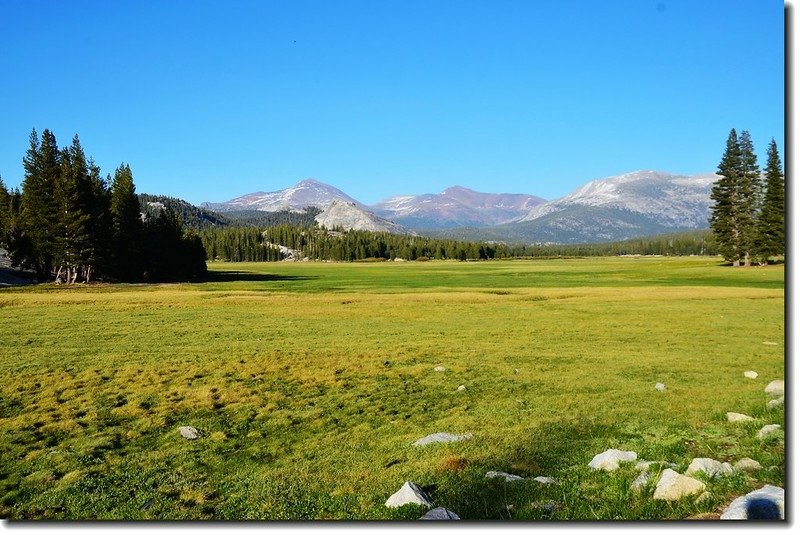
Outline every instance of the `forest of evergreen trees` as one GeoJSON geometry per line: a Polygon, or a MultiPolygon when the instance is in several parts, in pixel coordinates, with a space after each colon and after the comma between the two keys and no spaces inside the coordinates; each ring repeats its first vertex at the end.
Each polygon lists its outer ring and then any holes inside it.
{"type": "Polygon", "coordinates": [[[30,135],[30,146],[23,160],[24,174],[21,189],[9,192],[0,178],[0,246],[8,250],[13,266],[34,271],[40,281],[69,282],[100,280],[128,282],[190,280],[201,278],[206,274],[205,253],[199,237],[191,232],[185,232],[176,214],[169,207],[143,218],[129,165],[119,165],[113,177],[102,178],[99,167],[86,157],[76,134],[70,146],[60,149],[52,132],[44,129],[40,140],[35,130],[30,135]]]}
{"type": "Polygon", "coordinates": [[[739,136],[733,128],[728,137],[725,150],[717,172],[720,177],[712,189],[711,198],[714,203],[709,222],[722,255],[734,266],[749,266],[753,263],[766,264],[769,258],[785,255],[785,185],[781,161],[774,138],[768,146],[766,167],[762,178],[750,134],[745,129],[739,136]]]}

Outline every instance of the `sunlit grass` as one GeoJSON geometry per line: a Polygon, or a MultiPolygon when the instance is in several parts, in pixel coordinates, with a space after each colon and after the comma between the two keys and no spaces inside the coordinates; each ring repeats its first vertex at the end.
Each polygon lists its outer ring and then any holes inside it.
{"type": "Polygon", "coordinates": [[[732,496],[769,483],[784,486],[783,436],[761,442],[754,437],[761,424],[783,422],[782,411],[766,411],[765,383],[784,374],[783,266],[734,270],[707,258],[613,258],[541,261],[350,264],[211,264],[216,280],[202,284],[15,288],[0,291],[0,516],[15,518],[272,518],[417,518],[420,509],[387,510],[382,503],[408,479],[428,487],[436,502],[467,518],[561,519],[678,518],[719,508],[732,496]],[[593,455],[611,447],[636,450],[642,458],[675,462],[684,469],[694,456],[733,462],[747,455],[766,467],[757,473],[709,483],[710,502],[666,504],[628,491],[636,472],[593,473],[585,466],[593,455]],[[470,441],[414,449],[412,441],[436,431],[475,434],[470,441]],[[509,484],[483,478],[488,469],[555,478],[561,484],[549,487],[530,480],[509,484]],[[751,414],[757,422],[733,425],[724,420],[727,410],[751,414]],[[199,428],[202,438],[188,442],[177,433],[182,424],[199,428]],[[559,504],[553,513],[530,506],[549,499],[559,504]],[[760,374],[756,381],[742,377],[751,368],[760,374]],[[656,381],[668,385],[665,394],[654,391],[656,381]]]}

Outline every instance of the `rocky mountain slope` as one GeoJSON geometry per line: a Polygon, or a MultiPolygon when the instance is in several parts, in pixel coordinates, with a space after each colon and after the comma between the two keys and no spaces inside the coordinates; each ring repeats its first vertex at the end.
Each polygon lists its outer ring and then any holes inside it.
{"type": "Polygon", "coordinates": [[[361,203],[336,188],[313,179],[305,179],[290,187],[272,192],[257,192],[244,195],[226,202],[218,203],[202,203],[201,207],[219,212],[239,211],[244,210],[271,211],[303,211],[308,207],[314,207],[324,209],[334,200],[347,202],[365,208],[361,203]]]}
{"type": "Polygon", "coordinates": [[[412,228],[440,229],[467,226],[479,227],[495,225],[515,220],[528,214],[532,208],[546,201],[541,198],[527,194],[483,193],[459,186],[454,186],[436,194],[394,196],[370,207],[378,215],[412,228]]]}
{"type": "Polygon", "coordinates": [[[341,227],[347,230],[353,229],[398,234],[416,234],[398,224],[378,216],[354,203],[335,200],[314,219],[320,225],[330,229],[341,227]]]}

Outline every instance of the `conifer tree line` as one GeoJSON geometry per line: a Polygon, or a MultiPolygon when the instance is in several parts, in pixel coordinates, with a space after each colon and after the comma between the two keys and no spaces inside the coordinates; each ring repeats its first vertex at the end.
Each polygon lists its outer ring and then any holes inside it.
{"type": "Polygon", "coordinates": [[[143,218],[130,167],[123,163],[116,170],[113,177],[102,178],[98,165],[86,157],[77,135],[73,137],[71,145],[60,149],[52,132],[45,129],[39,138],[34,128],[30,136],[30,146],[23,160],[24,176],[20,190],[9,192],[0,178],[0,247],[6,248],[15,267],[34,270],[39,280],[71,283],[98,280],[129,282],[187,280],[200,278],[206,273],[205,254],[199,237],[191,232],[185,232],[175,213],[166,208],[154,216],[143,218]]]}
{"type": "Polygon", "coordinates": [[[768,147],[766,165],[762,176],[749,132],[744,130],[739,134],[732,128],[728,137],[723,155],[717,173],[720,177],[712,187],[711,198],[713,202],[709,223],[719,246],[720,254],[734,266],[749,266],[754,263],[766,264],[769,258],[785,255],[785,180],[776,142],[773,138],[768,147]]]}

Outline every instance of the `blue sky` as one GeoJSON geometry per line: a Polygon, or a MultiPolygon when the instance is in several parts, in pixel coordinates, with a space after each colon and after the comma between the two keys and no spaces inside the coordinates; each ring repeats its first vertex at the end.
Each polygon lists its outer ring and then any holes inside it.
{"type": "Polygon", "coordinates": [[[105,175],[124,161],[131,165],[138,191],[176,196],[195,203],[226,200],[249,192],[278,190],[309,176],[331,184],[370,204],[393,194],[437,192],[456,184],[482,191],[531,193],[553,200],[590,180],[644,168],[689,174],[716,170],[730,127],[751,131],[761,163],[772,136],[784,155],[784,5],[776,0],[513,0],[214,1],[0,1],[0,7],[0,176],[12,187],[21,183],[23,158],[31,129],[51,129],[65,146],[76,132],[105,175]]]}

